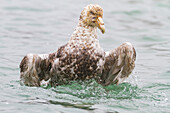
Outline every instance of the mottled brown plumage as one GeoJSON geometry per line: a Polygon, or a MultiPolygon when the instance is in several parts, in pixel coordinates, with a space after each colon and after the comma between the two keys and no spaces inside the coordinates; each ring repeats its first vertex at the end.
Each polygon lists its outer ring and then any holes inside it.
{"type": "Polygon", "coordinates": [[[77,26],[70,39],[67,44],[60,47],[55,53],[43,55],[39,55],[29,54],[22,59],[20,66],[21,80],[25,85],[32,86],[40,86],[43,82],[41,81],[47,81],[53,86],[70,83],[70,81],[77,80],[88,80],[94,78],[96,81],[104,86],[114,83],[118,84],[121,79],[127,78],[134,68],[135,66],[134,62],[135,62],[136,55],[134,47],[129,43],[125,43],[120,46],[112,51],[105,53],[101,47],[97,38],[97,33],[96,29],[99,28],[103,34],[105,31],[104,23],[102,19],[103,15],[103,9],[98,5],[93,5],[91,4],[84,8],[84,9],[81,13],[79,21],[77,26]]]}

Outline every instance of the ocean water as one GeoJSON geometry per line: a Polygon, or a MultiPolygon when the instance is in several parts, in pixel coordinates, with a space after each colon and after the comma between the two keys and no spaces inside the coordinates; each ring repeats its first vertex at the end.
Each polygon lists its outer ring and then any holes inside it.
{"type": "Polygon", "coordinates": [[[1,0],[0,3],[0,113],[55,113],[120,113],[170,113],[170,12],[170,0],[73,0],[67,0],[63,1],[55,0],[1,0]],[[98,37],[101,45],[105,51],[112,50],[124,42],[130,42],[135,46],[137,53],[136,67],[130,77],[123,83],[117,86],[113,85],[103,87],[94,81],[89,83],[85,82],[74,82],[70,85],[57,86],[56,88],[34,87],[29,87],[20,85],[19,70],[19,66],[20,62],[25,55],[29,53],[42,53],[40,54],[55,52],[57,48],[64,44],[68,41],[78,22],[80,13],[85,6],[92,3],[98,4],[104,8],[104,15],[103,19],[105,23],[106,33],[102,34],[98,29],[98,37]]]}

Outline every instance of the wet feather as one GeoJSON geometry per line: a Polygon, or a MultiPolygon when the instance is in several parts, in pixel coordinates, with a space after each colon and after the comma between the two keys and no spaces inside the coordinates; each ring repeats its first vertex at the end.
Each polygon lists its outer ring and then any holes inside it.
{"type": "Polygon", "coordinates": [[[32,86],[39,86],[43,84],[43,83],[48,84],[43,81],[50,81],[47,83],[53,86],[65,84],[69,83],[70,81],[79,80],[85,80],[94,79],[100,84],[104,86],[114,83],[117,84],[122,80],[130,75],[135,66],[136,53],[134,47],[128,42],[123,44],[117,48],[113,50],[108,52],[104,52],[100,46],[99,41],[97,37],[97,28],[99,28],[103,34],[105,31],[104,23],[102,19],[103,15],[103,9],[98,5],[89,4],[84,9],[81,13],[79,21],[77,26],[70,39],[67,44],[60,47],[56,52],[49,54],[42,55],[38,54],[29,54],[23,58],[20,64],[20,76],[21,80],[25,85],[32,86]]]}

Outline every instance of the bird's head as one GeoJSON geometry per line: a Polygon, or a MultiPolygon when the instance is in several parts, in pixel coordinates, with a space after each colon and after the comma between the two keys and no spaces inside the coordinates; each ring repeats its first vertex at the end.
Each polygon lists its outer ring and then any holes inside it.
{"type": "Polygon", "coordinates": [[[103,15],[103,10],[99,5],[95,5],[91,4],[87,6],[86,6],[82,12],[81,11],[80,19],[82,22],[88,26],[97,27],[101,30],[102,33],[105,33],[105,28],[104,23],[102,19],[103,15]]]}

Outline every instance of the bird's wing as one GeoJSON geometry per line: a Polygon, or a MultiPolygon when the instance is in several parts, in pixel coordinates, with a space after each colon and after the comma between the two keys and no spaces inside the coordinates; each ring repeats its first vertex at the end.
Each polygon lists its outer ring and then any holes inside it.
{"type": "Polygon", "coordinates": [[[103,85],[105,86],[111,84],[111,83],[118,84],[119,84],[120,80],[123,80],[128,77],[133,70],[135,66],[136,54],[136,52],[134,48],[131,43],[127,42],[125,43],[124,43],[117,48],[111,51],[107,52],[106,53],[106,57],[105,55],[106,60],[104,66],[104,67],[101,78],[102,84],[103,85]]]}
{"type": "Polygon", "coordinates": [[[48,80],[50,76],[49,77],[49,72],[51,68],[52,64],[51,59],[50,59],[48,54],[29,54],[27,55],[23,58],[23,59],[20,64],[20,73],[21,83],[22,81],[25,85],[32,86],[40,86],[42,80],[46,81],[48,80]]]}

